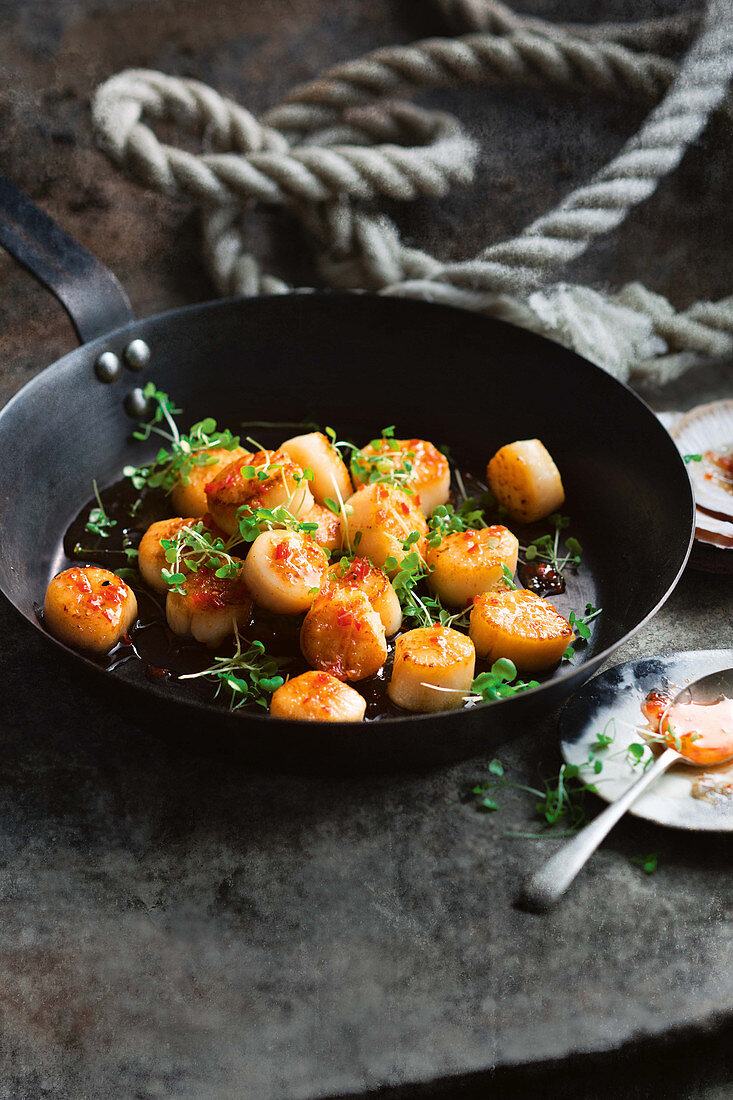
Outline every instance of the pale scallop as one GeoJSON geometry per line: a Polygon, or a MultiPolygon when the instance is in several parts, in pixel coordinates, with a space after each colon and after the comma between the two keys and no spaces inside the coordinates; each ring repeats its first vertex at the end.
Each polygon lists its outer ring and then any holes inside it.
{"type": "Polygon", "coordinates": [[[415,551],[424,559],[427,546],[426,539],[428,528],[424,516],[411,498],[401,490],[393,486],[384,484],[372,484],[360,488],[347,502],[349,510],[346,519],[342,524],[342,544],[345,550],[353,547],[360,556],[366,557],[381,568],[388,557],[394,557],[398,563],[410,552],[415,551]],[[402,545],[414,531],[420,535],[416,543],[406,552],[402,545]]]}
{"type": "Polygon", "coordinates": [[[353,490],[350,475],[338,451],[322,432],[313,432],[291,438],[280,445],[279,450],[289,455],[292,460],[303,469],[309,468],[313,473],[311,490],[316,502],[323,505],[328,498],[338,503],[339,497],[344,500],[352,494],[353,490]]]}
{"type": "Polygon", "coordinates": [[[430,547],[427,552],[427,565],[432,570],[428,578],[429,587],[438,595],[442,602],[454,606],[464,606],[476,596],[495,587],[502,582],[504,567],[513,575],[516,570],[519,544],[517,539],[505,526],[495,525],[481,530],[470,530],[446,535],[436,547],[430,547]]]}
{"type": "Polygon", "coordinates": [[[270,706],[270,714],[274,717],[300,721],[362,722],[366,711],[366,700],[357,691],[327,672],[319,671],[309,671],[287,681],[273,693],[270,706]]]}
{"type": "Polygon", "coordinates": [[[559,471],[547,449],[539,439],[518,440],[499,449],[487,466],[487,478],[491,491],[499,503],[505,507],[511,518],[519,522],[529,523],[543,518],[555,511],[564,503],[565,495],[559,471]]]}
{"type": "Polygon", "coordinates": [[[137,562],[140,573],[148,585],[158,592],[167,592],[169,586],[162,576],[162,569],[172,569],[166,558],[166,550],[161,544],[161,540],[173,541],[183,528],[197,522],[195,517],[173,518],[153,523],[145,532],[139,545],[137,562]]]}
{"type": "MultiPolygon", "coordinates": [[[[701,462],[690,461],[687,467],[694,489],[697,506],[726,520],[733,520],[733,469],[729,472],[721,470],[706,455],[711,452],[733,458],[733,398],[699,406],[689,411],[674,424],[670,432],[682,455],[699,454],[704,456],[701,462]]],[[[695,525],[703,530],[710,529],[698,516],[695,525]]]]}
{"type": "Polygon", "coordinates": [[[73,647],[97,653],[107,653],[117,645],[132,627],[137,615],[137,603],[135,595],[128,585],[115,574],[98,566],[73,566],[54,577],[47,587],[44,603],[44,623],[54,636],[73,647]]]}
{"type": "Polygon", "coordinates": [[[388,653],[384,627],[380,618],[365,595],[359,591],[327,587],[316,596],[304,620],[301,631],[301,650],[308,663],[317,670],[329,672],[340,680],[357,681],[374,674],[384,663],[388,653]]]}
{"type": "Polygon", "coordinates": [[[208,510],[221,529],[230,535],[235,533],[238,527],[237,515],[240,508],[247,506],[253,510],[260,508],[271,510],[285,506],[293,516],[300,517],[312,509],[314,501],[301,467],[294,463],[289,456],[277,451],[261,451],[249,456],[244,460],[238,459],[224,467],[206,486],[208,510]],[[242,470],[250,467],[267,475],[261,480],[256,473],[251,477],[244,476],[242,470]]]}
{"type": "Polygon", "coordinates": [[[243,462],[251,457],[250,453],[241,447],[231,448],[209,448],[204,453],[216,461],[205,465],[195,465],[186,475],[185,480],[179,477],[171,491],[171,502],[174,510],[180,515],[186,515],[198,518],[203,516],[208,510],[206,491],[206,485],[216,478],[232,462],[239,460],[243,462]]]}
{"type": "Polygon", "coordinates": [[[217,578],[213,569],[201,568],[195,573],[187,573],[182,592],[169,590],[166,600],[166,616],[169,627],[177,635],[188,635],[212,648],[216,647],[237,631],[246,627],[250,621],[253,603],[252,598],[244,582],[241,567],[237,578],[217,578]]]}
{"type": "Polygon", "coordinates": [[[472,641],[465,634],[447,627],[435,626],[410,630],[396,640],[394,662],[387,694],[395,704],[405,709],[418,712],[433,712],[461,707],[470,691],[475,671],[475,649],[472,641]]]}
{"type": "Polygon", "coordinates": [[[281,614],[301,614],[310,608],[314,593],[320,586],[328,564],[327,555],[311,536],[298,531],[272,530],[261,533],[252,544],[244,563],[243,578],[256,603],[270,611],[281,614]]]}
{"type": "Polygon", "coordinates": [[[365,558],[358,557],[351,561],[338,562],[328,568],[327,583],[331,586],[361,591],[366,595],[371,605],[379,615],[388,637],[396,633],[402,624],[402,610],[399,599],[385,572],[373,565],[365,558]]]}
{"type": "Polygon", "coordinates": [[[375,448],[371,442],[353,457],[352,469],[356,486],[366,482],[368,478],[361,479],[354,465],[361,459],[369,471],[376,469],[379,473],[388,475],[408,462],[411,467],[409,474],[409,484],[415,495],[413,499],[425,516],[429,516],[435,508],[448,501],[450,490],[450,469],[446,457],[429,441],[418,439],[397,440],[393,439],[381,439],[375,448]]]}

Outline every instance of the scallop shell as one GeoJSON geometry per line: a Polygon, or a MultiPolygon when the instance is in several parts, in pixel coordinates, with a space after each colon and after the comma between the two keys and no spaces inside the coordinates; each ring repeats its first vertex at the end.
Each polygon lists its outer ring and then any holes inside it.
{"type": "MultiPolygon", "coordinates": [[[[723,454],[733,451],[733,399],[727,399],[696,407],[680,418],[670,431],[682,455],[703,453],[711,451],[723,454]]],[[[723,521],[733,521],[733,477],[726,478],[710,463],[704,459],[700,462],[689,462],[688,467],[698,508],[713,513],[723,521]]],[[[712,530],[709,522],[701,522],[698,514],[695,525],[706,531],[712,530]]]]}
{"type": "Polygon", "coordinates": [[[701,542],[724,549],[733,549],[733,522],[721,519],[699,508],[696,510],[695,525],[695,539],[701,542]]]}

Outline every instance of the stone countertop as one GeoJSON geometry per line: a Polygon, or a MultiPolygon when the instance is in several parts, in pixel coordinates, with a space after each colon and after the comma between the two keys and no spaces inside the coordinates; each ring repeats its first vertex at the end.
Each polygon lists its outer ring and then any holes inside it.
{"type": "MultiPolygon", "coordinates": [[[[618,825],[558,911],[543,919],[520,912],[511,905],[518,878],[550,852],[553,842],[506,838],[532,822],[532,798],[507,790],[498,815],[478,815],[466,795],[487,766],[481,759],[429,774],[343,780],[254,775],[218,761],[179,752],[133,715],[110,713],[102,686],[66,665],[3,604],[2,761],[0,768],[0,870],[2,991],[0,1097],[278,1097],[502,1095],[722,1100],[730,1095],[731,891],[729,838],[682,836],[631,818],[618,825]],[[659,871],[646,877],[628,857],[658,851],[659,871]]],[[[56,6],[32,0],[21,7],[7,2],[0,42],[0,142],[7,173],[120,276],[140,316],[212,295],[198,256],[197,222],[184,205],[153,196],[120,178],[91,144],[87,100],[97,81],[125,66],[147,66],[204,79],[258,111],[324,66],[376,46],[442,32],[431,7],[387,0],[273,0],[269,3],[75,0],[56,6]]],[[[641,116],[618,104],[501,88],[433,97],[464,117],[484,147],[478,188],[403,212],[405,232],[447,256],[518,229],[611,156],[641,116]]],[[[725,187],[730,140],[715,122],[675,174],[611,241],[598,244],[571,274],[597,284],[639,278],[680,303],[730,292],[731,209],[725,187]]],[[[65,315],[6,257],[0,256],[1,399],[74,344],[65,315]]],[[[663,611],[618,654],[618,661],[651,652],[732,645],[730,579],[688,571],[663,611]]],[[[519,779],[556,772],[559,761],[552,717],[498,754],[519,779]]],[[[730,392],[723,369],[711,370],[652,398],[658,407],[681,407],[730,392]]],[[[277,239],[258,241],[278,271],[303,284],[313,279],[303,249],[274,218],[277,239]]],[[[582,0],[536,0],[531,10],[559,18],[582,18],[582,0]]],[[[641,9],[633,0],[607,0],[603,17],[633,18],[641,9]]]]}

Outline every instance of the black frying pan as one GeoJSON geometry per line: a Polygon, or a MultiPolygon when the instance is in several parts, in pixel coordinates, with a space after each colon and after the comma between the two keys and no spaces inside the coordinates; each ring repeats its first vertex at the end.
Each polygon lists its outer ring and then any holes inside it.
{"type": "Polygon", "coordinates": [[[136,322],[116,279],[11,185],[0,183],[0,242],[61,299],[84,343],[29,382],[0,412],[0,546],[0,589],[28,623],[63,651],[67,649],[44,632],[36,613],[50,577],[63,566],[62,534],[89,496],[93,477],[103,486],[117,480],[125,463],[139,464],[150,454],[129,436],[144,409],[140,387],[151,378],[185,409],[185,424],[209,414],[236,432],[241,420],[318,421],[358,440],[369,440],[384,424],[397,424],[398,434],[450,444],[459,463],[480,472],[499,445],[517,438],[540,437],[562,471],[573,528],[586,550],[576,606],[586,599],[604,608],[589,646],[533,693],[441,715],[406,715],[358,725],[285,722],[258,715],[229,714],[223,706],[199,701],[179,685],[147,682],[135,661],[108,673],[77,652],[72,657],[116,686],[128,713],[156,715],[156,725],[180,742],[188,734],[259,761],[289,767],[352,766],[362,768],[438,763],[479,753],[558,704],[659,608],[675,585],[686,562],[692,540],[693,502],[687,472],[674,444],[648,407],[625,386],[566,348],[510,325],[452,308],[361,294],[296,294],[270,298],[218,301],[181,309],[136,322]],[[129,351],[132,340],[143,340],[150,350],[149,363],[129,351]]]}

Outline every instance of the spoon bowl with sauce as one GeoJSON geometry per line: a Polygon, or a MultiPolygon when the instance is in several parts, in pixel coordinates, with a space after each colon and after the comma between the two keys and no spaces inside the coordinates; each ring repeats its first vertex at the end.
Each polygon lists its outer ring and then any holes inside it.
{"type": "Polygon", "coordinates": [[[722,764],[733,759],[733,669],[726,669],[705,676],[682,689],[668,704],[659,722],[659,733],[665,748],[640,777],[617,799],[524,881],[518,899],[519,904],[530,911],[541,912],[551,908],[567,890],[583,866],[612,828],[643,792],[674,764],[682,763],[695,767],[706,767],[722,764]]]}

